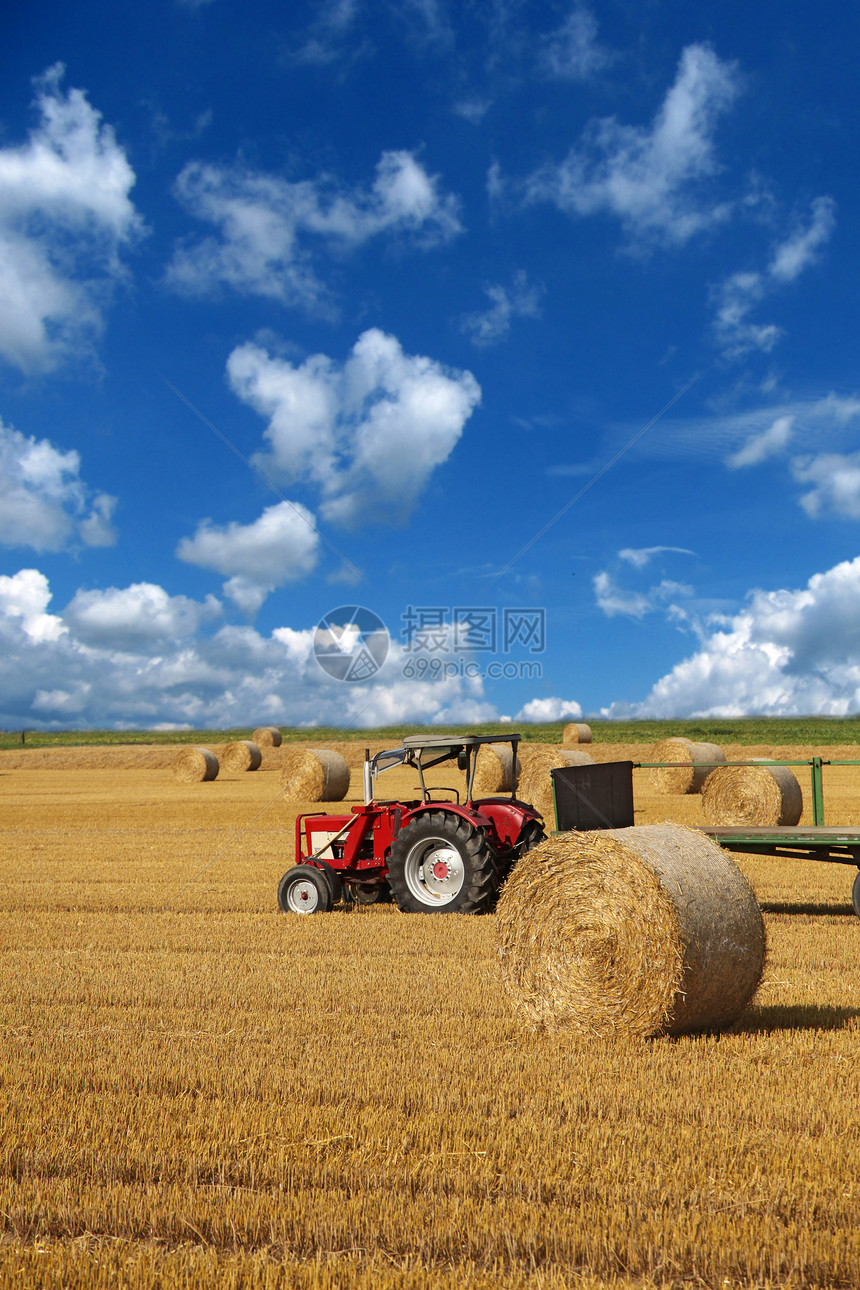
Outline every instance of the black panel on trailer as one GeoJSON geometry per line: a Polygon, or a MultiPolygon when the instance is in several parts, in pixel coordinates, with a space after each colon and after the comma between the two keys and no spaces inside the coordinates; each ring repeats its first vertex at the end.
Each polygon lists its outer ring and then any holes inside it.
{"type": "Polygon", "coordinates": [[[631,827],[634,823],[632,760],[608,763],[565,767],[551,770],[555,800],[556,828],[560,831],[576,830],[585,831],[600,829],[631,827]]]}

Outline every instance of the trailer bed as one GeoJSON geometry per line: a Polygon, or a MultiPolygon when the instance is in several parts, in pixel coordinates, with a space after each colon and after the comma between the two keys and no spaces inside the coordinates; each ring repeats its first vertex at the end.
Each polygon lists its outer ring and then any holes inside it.
{"type": "Polygon", "coordinates": [[[762,827],[738,826],[702,826],[701,831],[727,849],[768,855],[801,858],[860,866],[860,829],[835,826],[804,826],[762,827]]]}

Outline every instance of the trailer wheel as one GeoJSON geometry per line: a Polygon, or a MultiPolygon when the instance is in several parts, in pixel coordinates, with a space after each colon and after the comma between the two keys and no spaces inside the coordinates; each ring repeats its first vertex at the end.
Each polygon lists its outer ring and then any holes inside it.
{"type": "Polygon", "coordinates": [[[860,918],[860,868],[855,876],[852,888],[852,904],[856,915],[860,918]]]}
{"type": "Polygon", "coordinates": [[[481,913],[490,909],[499,883],[499,874],[495,854],[484,835],[460,816],[445,811],[429,811],[413,820],[403,828],[392,845],[388,865],[388,881],[398,907],[402,912],[481,913]]]}
{"type": "Polygon", "coordinates": [[[283,876],[278,886],[277,898],[280,909],[286,913],[309,914],[330,912],[333,904],[332,891],[326,874],[312,865],[300,864],[288,870],[283,876]]]}

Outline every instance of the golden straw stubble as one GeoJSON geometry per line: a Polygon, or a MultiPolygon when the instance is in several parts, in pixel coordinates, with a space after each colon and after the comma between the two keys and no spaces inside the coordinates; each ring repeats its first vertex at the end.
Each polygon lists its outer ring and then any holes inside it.
{"type": "Polygon", "coordinates": [[[239,740],[228,743],[224,746],[221,757],[222,763],[226,769],[239,772],[245,772],[256,771],[260,767],[262,760],[262,755],[259,747],[253,741],[245,740],[239,740]]]}
{"type": "Polygon", "coordinates": [[[764,964],[765,936],[761,914],[750,887],[731,858],[703,834],[671,823],[624,829],[552,835],[518,862],[502,891],[497,910],[497,947],[503,985],[516,1014],[530,1026],[600,1037],[624,1032],[643,1037],[723,1028],[736,1020],[759,986],[764,964]]]}
{"type": "Polygon", "coordinates": [[[724,763],[726,759],[722,749],[716,745],[704,742],[694,742],[682,737],[672,737],[657,743],[652,750],[651,761],[682,762],[686,765],[653,768],[650,773],[650,784],[659,792],[665,794],[689,794],[700,793],[708,776],[712,771],[714,763],[724,763]]]}
{"type": "Polygon", "coordinates": [[[214,780],[217,776],[219,771],[219,761],[216,755],[210,750],[200,747],[187,746],[182,748],[176,755],[173,761],[173,773],[180,782],[186,783],[205,782],[214,780]]]}
{"type": "Polygon", "coordinates": [[[252,737],[252,741],[261,749],[266,749],[276,747],[280,747],[282,743],[282,736],[279,728],[271,726],[255,728],[252,737]]]}
{"type": "Polygon", "coordinates": [[[789,767],[748,764],[744,766],[730,766],[718,767],[709,775],[702,792],[702,807],[705,820],[712,825],[737,826],[795,826],[800,820],[803,808],[802,790],[795,775],[789,767]]]}
{"type": "Polygon", "coordinates": [[[284,753],[281,764],[281,781],[286,802],[306,801],[315,802],[344,800],[349,790],[350,776],[349,768],[343,756],[333,750],[290,747],[284,753]]]}
{"type": "Polygon", "coordinates": [[[590,726],[585,723],[569,723],[563,728],[562,739],[563,745],[573,745],[592,742],[592,732],[590,726]]]}

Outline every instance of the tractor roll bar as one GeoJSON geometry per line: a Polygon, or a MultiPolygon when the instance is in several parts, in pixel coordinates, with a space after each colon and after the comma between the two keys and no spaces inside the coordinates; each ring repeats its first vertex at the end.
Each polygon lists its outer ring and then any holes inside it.
{"type": "Polygon", "coordinates": [[[366,747],[363,769],[363,781],[365,806],[374,800],[374,782],[377,775],[398,765],[407,764],[417,769],[421,785],[422,799],[428,798],[422,771],[451,759],[456,754],[461,769],[466,769],[466,800],[471,802],[478,753],[482,745],[492,743],[504,743],[512,745],[512,799],[517,795],[517,753],[521,734],[512,732],[504,735],[426,736],[405,736],[401,748],[381,751],[372,756],[366,747]],[[431,755],[426,761],[423,756],[425,752],[431,755]],[[465,756],[465,765],[461,760],[465,756]]]}

